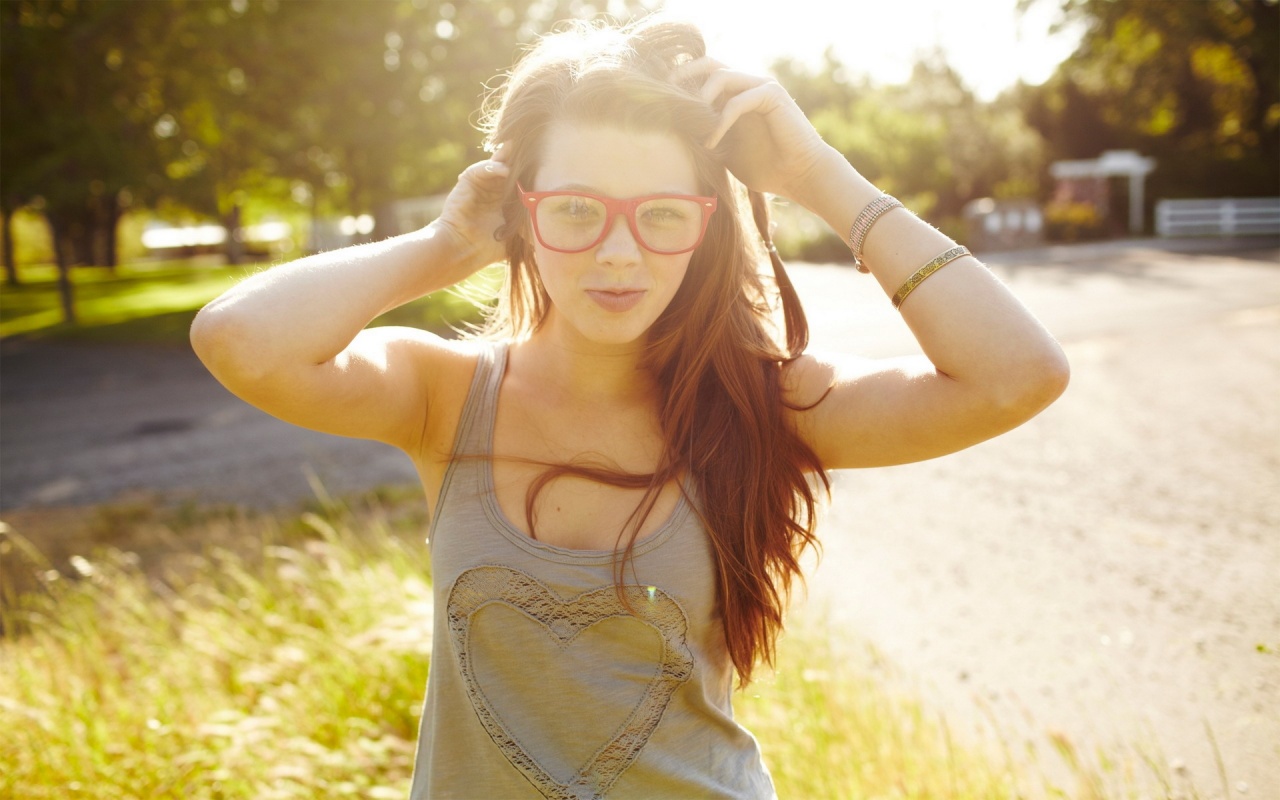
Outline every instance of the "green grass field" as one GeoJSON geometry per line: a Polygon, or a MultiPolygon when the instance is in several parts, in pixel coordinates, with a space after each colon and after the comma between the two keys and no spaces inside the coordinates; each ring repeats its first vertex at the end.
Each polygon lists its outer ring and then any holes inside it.
{"type": "MultiPolygon", "coordinates": [[[[326,499],[300,514],[256,516],[230,510],[166,509],[145,502],[80,511],[82,540],[48,557],[33,547],[23,532],[40,533],[34,517],[13,516],[0,535],[0,622],[0,763],[0,796],[30,798],[404,798],[410,778],[417,725],[430,660],[432,595],[422,534],[426,523],[415,491],[383,492],[344,503],[326,499]],[[27,591],[17,594],[15,576],[27,575],[27,591]]],[[[1149,767],[1112,758],[1105,774],[1076,766],[1069,786],[1057,786],[1041,773],[956,743],[944,719],[831,648],[818,618],[795,619],[781,645],[779,666],[736,697],[737,717],[758,736],[781,798],[936,798],[1012,800],[1025,797],[1124,798],[1153,796],[1133,788],[1149,767]]]]}
{"type": "MultiPolygon", "coordinates": [[[[201,307],[246,276],[271,268],[266,263],[229,268],[191,259],[187,261],[138,262],[119,266],[114,274],[104,268],[82,267],[72,269],[77,325],[64,324],[59,297],[56,272],[52,266],[25,266],[20,274],[23,284],[0,286],[0,338],[19,335],[31,337],[100,341],[104,342],[185,345],[192,318],[201,307]]],[[[443,334],[453,327],[478,321],[480,317],[473,302],[454,290],[445,290],[417,300],[380,317],[375,323],[419,326],[443,334]]],[[[472,296],[493,296],[501,277],[489,271],[479,275],[468,284],[472,296]]]]}

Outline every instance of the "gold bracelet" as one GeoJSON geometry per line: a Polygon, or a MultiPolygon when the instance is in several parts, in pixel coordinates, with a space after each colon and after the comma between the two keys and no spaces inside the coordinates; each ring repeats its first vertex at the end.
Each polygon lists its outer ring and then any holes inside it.
{"type": "Polygon", "coordinates": [[[958,246],[943,253],[922,267],[908,278],[892,298],[893,308],[898,309],[907,296],[924,280],[947,264],[957,259],[971,254],[969,250],[962,246],[958,246]]]}

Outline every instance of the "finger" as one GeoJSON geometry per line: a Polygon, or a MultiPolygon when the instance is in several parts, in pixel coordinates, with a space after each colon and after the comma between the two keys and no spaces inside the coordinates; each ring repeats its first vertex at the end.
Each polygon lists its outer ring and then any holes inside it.
{"type": "Polygon", "coordinates": [[[508,170],[505,164],[488,161],[480,161],[469,166],[459,175],[458,186],[464,193],[459,197],[469,197],[474,201],[485,203],[490,202],[501,194],[505,186],[508,170]]]}
{"type": "Polygon", "coordinates": [[[509,172],[509,165],[491,158],[473,163],[464,169],[459,178],[474,182],[482,182],[499,177],[505,178],[509,172]]]}
{"type": "Polygon", "coordinates": [[[700,90],[701,99],[713,106],[721,94],[728,92],[736,94],[763,84],[769,83],[771,79],[764,77],[727,69],[723,69],[712,72],[700,90]]]}
{"type": "Polygon", "coordinates": [[[708,137],[706,145],[708,149],[716,147],[724,136],[741,117],[748,113],[757,113],[764,115],[777,108],[785,92],[779,84],[770,82],[749,89],[736,95],[727,102],[721,113],[720,121],[715,131],[708,137]]]}

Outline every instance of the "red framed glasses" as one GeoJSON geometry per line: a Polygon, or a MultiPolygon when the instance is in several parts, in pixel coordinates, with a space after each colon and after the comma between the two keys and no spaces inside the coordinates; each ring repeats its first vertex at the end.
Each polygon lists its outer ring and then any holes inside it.
{"type": "Polygon", "coordinates": [[[522,203],[529,211],[535,235],[540,243],[549,250],[566,253],[577,253],[591,249],[604,240],[613,220],[620,215],[624,216],[635,239],[645,249],[658,254],[677,254],[692,251],[702,242],[709,219],[717,207],[717,198],[687,195],[650,195],[625,199],[619,199],[575,191],[528,192],[518,185],[522,203]]]}

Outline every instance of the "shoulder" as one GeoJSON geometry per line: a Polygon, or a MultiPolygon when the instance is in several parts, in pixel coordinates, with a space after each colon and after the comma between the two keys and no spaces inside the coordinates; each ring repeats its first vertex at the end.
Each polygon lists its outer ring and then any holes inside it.
{"type": "Polygon", "coordinates": [[[458,422],[470,391],[477,368],[484,358],[493,356],[505,343],[499,341],[479,339],[447,339],[431,337],[435,340],[417,354],[423,371],[431,376],[428,386],[426,423],[421,442],[423,454],[447,453],[453,442],[458,422]]]}
{"type": "Polygon", "coordinates": [[[350,361],[366,361],[374,364],[389,376],[390,389],[403,396],[418,396],[432,414],[439,402],[450,395],[458,384],[467,385],[476,364],[489,344],[478,340],[448,339],[422,329],[394,326],[384,326],[364,329],[344,355],[350,361]]]}
{"type": "Polygon", "coordinates": [[[407,372],[416,373],[411,379],[430,390],[451,385],[464,373],[469,377],[475,366],[484,354],[497,346],[496,342],[477,339],[448,339],[426,330],[406,327],[385,326],[364,329],[357,340],[369,355],[381,353],[397,367],[407,367],[407,372]]]}
{"type": "Polygon", "coordinates": [[[808,353],[803,354],[781,366],[780,384],[784,420],[794,433],[812,450],[817,453],[816,444],[821,440],[820,415],[814,412],[827,398],[837,378],[837,368],[828,359],[808,353]]]}
{"type": "Polygon", "coordinates": [[[781,386],[784,402],[789,409],[811,410],[824,399],[838,383],[847,382],[876,370],[880,365],[876,360],[847,354],[813,353],[807,352],[784,364],[781,369],[781,386]]]}
{"type": "Polygon", "coordinates": [[[500,342],[478,339],[448,339],[426,332],[420,332],[421,336],[414,336],[417,341],[414,346],[418,357],[436,379],[433,383],[450,383],[465,372],[469,378],[476,365],[484,355],[499,346],[500,342]]]}
{"type": "Polygon", "coordinates": [[[911,395],[916,392],[928,365],[927,361],[909,359],[876,359],[841,353],[806,353],[783,366],[781,384],[784,415],[795,432],[816,454],[826,469],[882,465],[916,459],[902,459],[895,453],[899,416],[911,408],[911,395]]]}

